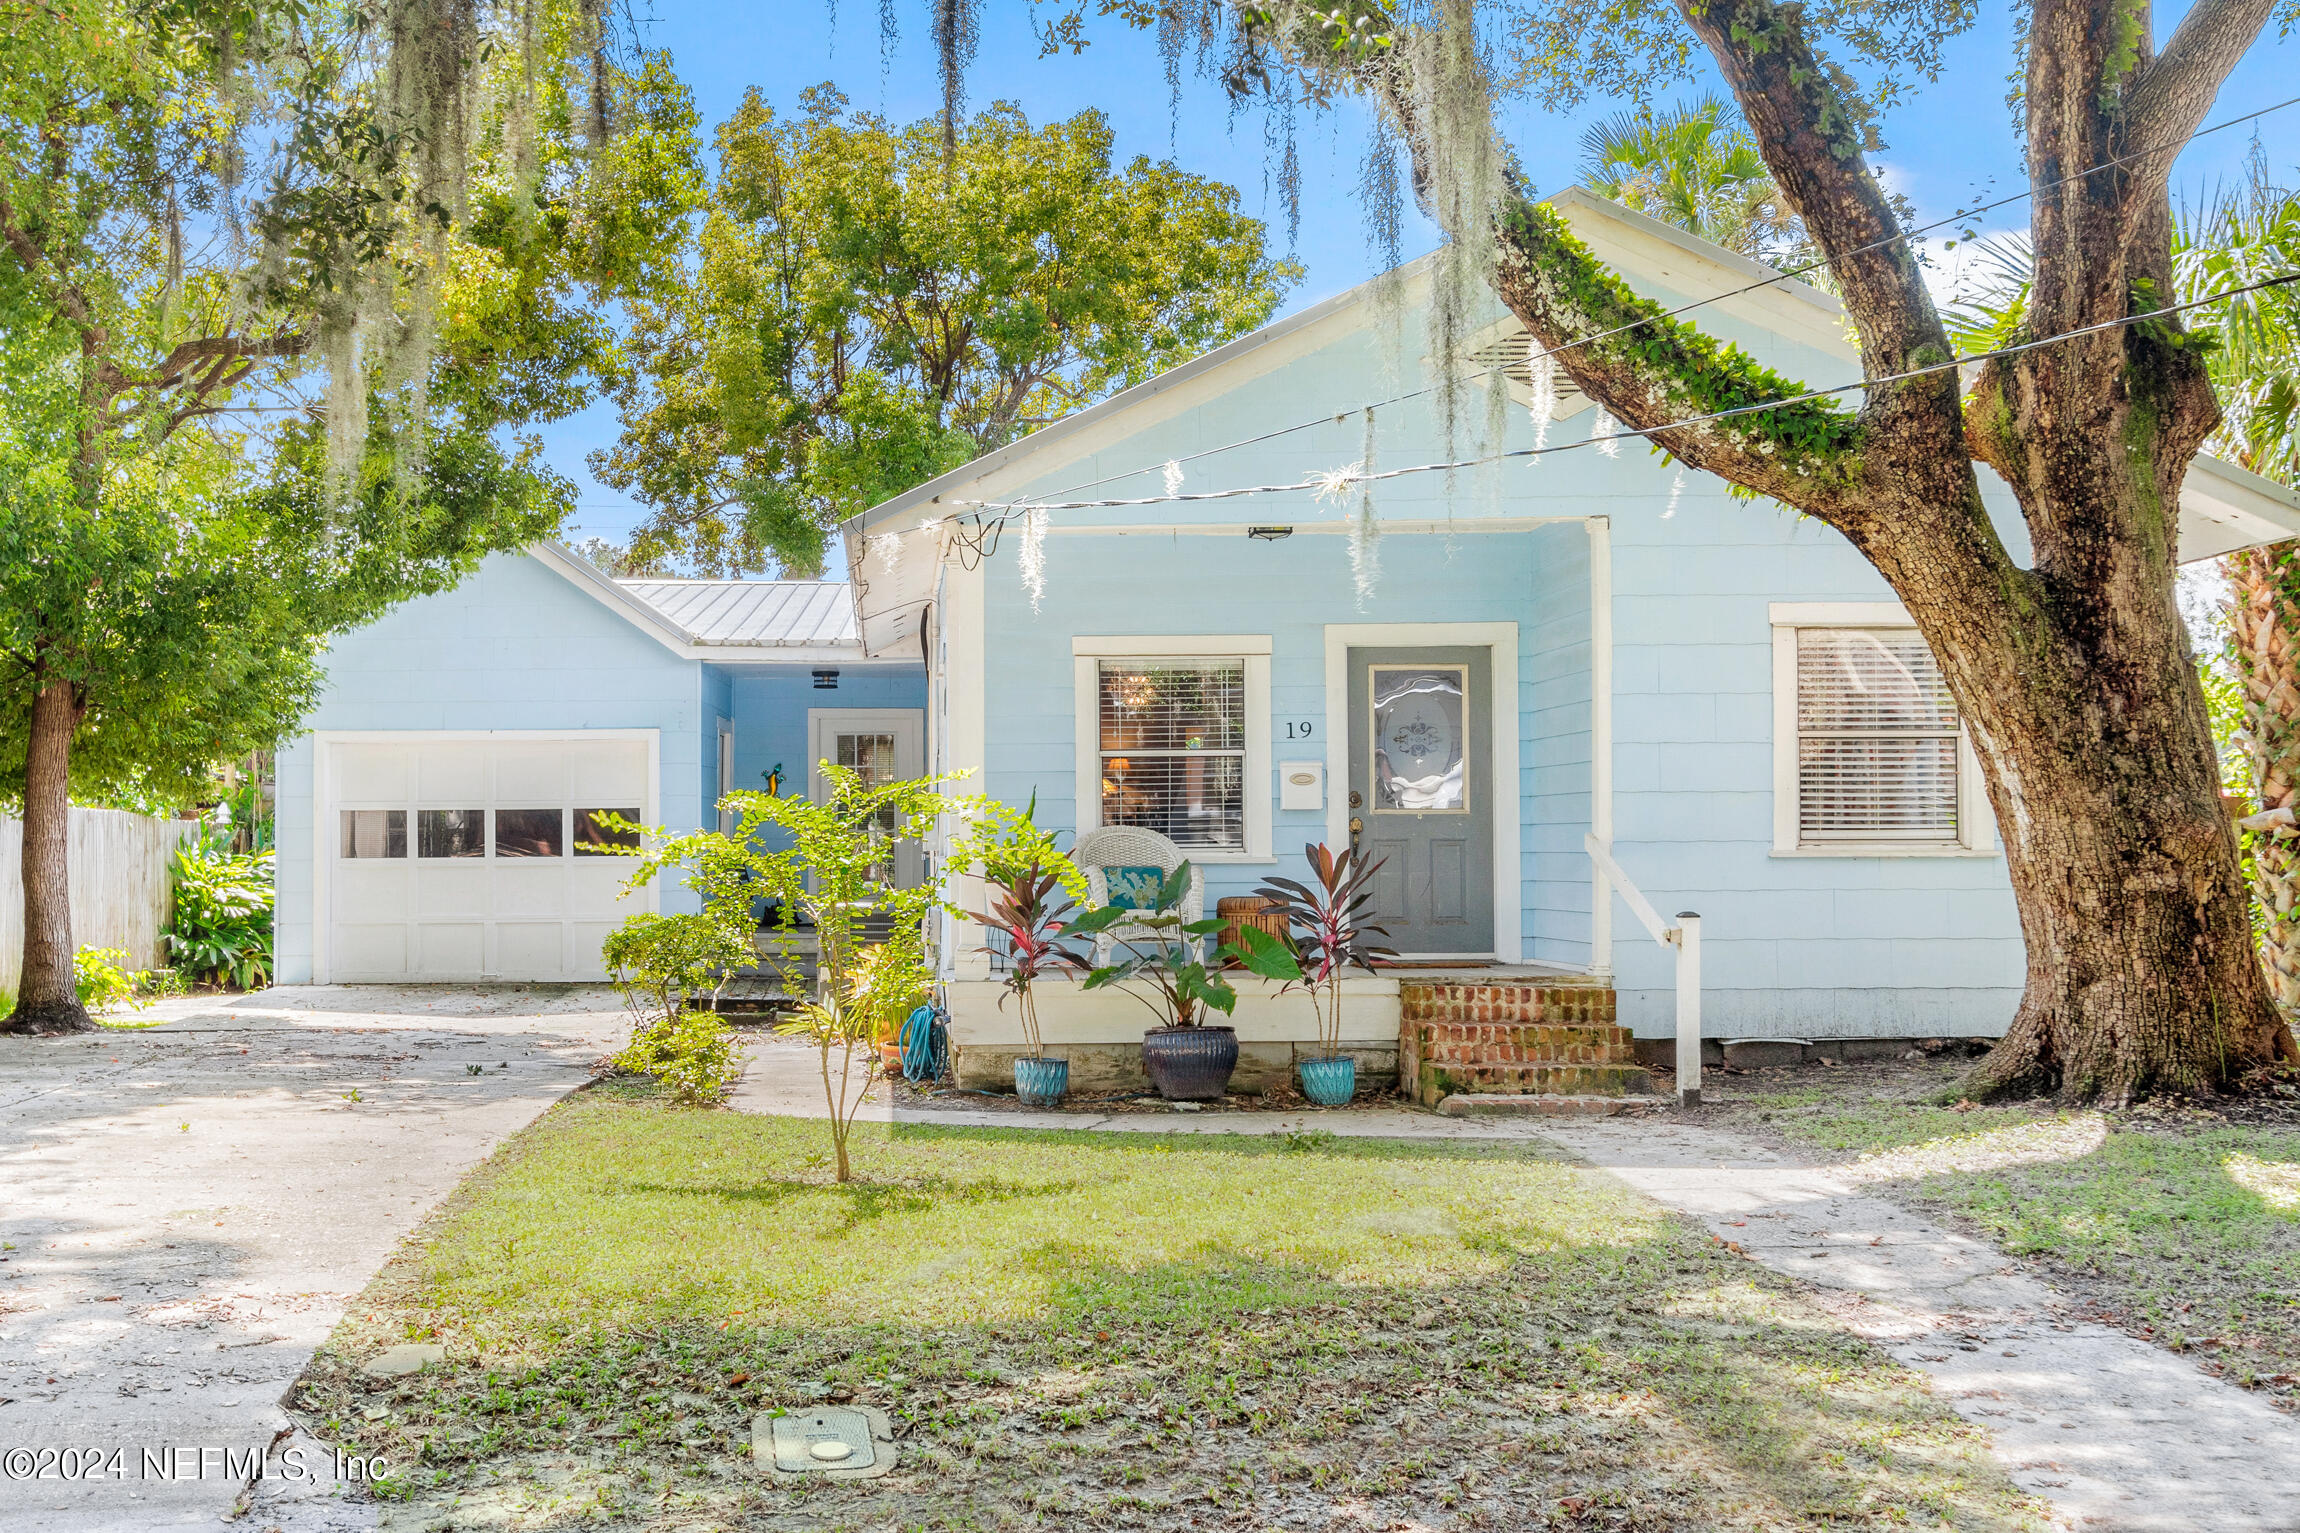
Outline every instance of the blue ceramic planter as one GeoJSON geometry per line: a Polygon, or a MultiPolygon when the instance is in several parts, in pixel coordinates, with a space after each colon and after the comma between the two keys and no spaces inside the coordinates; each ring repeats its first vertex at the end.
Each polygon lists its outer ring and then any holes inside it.
{"type": "Polygon", "coordinates": [[[1302,1060],[1298,1065],[1304,1095],[1314,1104],[1327,1107],[1346,1106],[1354,1097],[1356,1061],[1349,1057],[1302,1060]]]}
{"type": "Polygon", "coordinates": [[[1068,1059],[1050,1057],[1018,1058],[1012,1063],[1017,1096],[1025,1105],[1052,1105],[1059,1102],[1067,1092],[1068,1059]]]}

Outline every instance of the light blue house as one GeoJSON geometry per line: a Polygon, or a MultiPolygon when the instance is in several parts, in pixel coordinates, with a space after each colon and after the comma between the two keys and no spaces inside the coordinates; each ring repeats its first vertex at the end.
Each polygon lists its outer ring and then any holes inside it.
{"type": "MultiPolygon", "coordinates": [[[[1589,847],[1593,837],[1659,910],[1703,915],[1705,1030],[1713,1037],[1851,1038],[1999,1034],[2023,983],[2022,938],[1974,760],[1925,646],[1879,576],[1832,530],[1675,468],[1636,440],[1605,447],[1600,414],[1565,381],[1539,424],[1526,334],[1495,307],[1452,357],[1428,354],[1429,264],[1422,262],[1281,321],[868,511],[845,528],[865,654],[931,657],[929,762],[1015,804],[1036,795],[1042,825],[1156,828],[1206,871],[1210,902],[1301,867],[1304,842],[1359,840],[1390,860],[1378,896],[1395,947],[1420,960],[1611,983],[1622,1020],[1645,1038],[1672,1031],[1672,956],[1633,922],[1589,847]],[[1545,456],[1375,482],[1369,538],[1356,484],[1190,500],[1193,494],[1292,484],[1365,462],[1380,471],[1547,445],[1545,456]],[[1477,375],[1513,363],[1501,440],[1486,440],[1484,383],[1473,381],[1450,444],[1429,386],[1441,368],[1477,375]]],[[[1557,199],[1578,234],[1641,291],[1669,305],[1714,298],[1701,323],[1787,375],[1820,387],[1859,378],[1835,300],[1794,281],[1730,295],[1774,273],[1660,223],[1574,191],[1557,199]]],[[[2300,532],[2300,503],[2256,476],[2201,458],[2187,481],[2182,555],[2192,559],[2300,532]]],[[[961,1049],[1011,1052],[1014,1031],[970,932],[952,931],[943,957],[961,1049]]],[[[1121,998],[1058,992],[1040,1002],[1051,1043],[1123,1047],[1146,1019],[1121,998]]],[[[1307,1036],[1307,1007],[1250,999],[1239,1008],[1240,1038],[1278,1045],[1307,1036]]],[[[1369,1050],[1397,1036],[1396,986],[1368,980],[1352,1035],[1369,1050]]],[[[2016,554],[2027,546],[2009,494],[1999,521],[2016,554]]]]}
{"type": "Polygon", "coordinates": [[[916,774],[923,763],[924,670],[917,652],[866,657],[857,644],[850,593],[841,582],[615,581],[555,544],[521,554],[495,556],[453,591],[412,601],[330,647],[325,698],[278,760],[277,973],[281,983],[601,979],[599,943],[628,910],[693,899],[683,887],[622,896],[630,863],[602,852],[595,810],[681,831],[710,823],[722,792],[739,787],[810,791],[813,762],[828,758],[889,774],[916,774]]]}

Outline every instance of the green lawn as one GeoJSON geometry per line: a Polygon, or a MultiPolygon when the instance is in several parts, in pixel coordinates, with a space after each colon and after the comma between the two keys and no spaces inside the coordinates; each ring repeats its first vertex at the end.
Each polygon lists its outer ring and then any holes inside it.
{"type": "Polygon", "coordinates": [[[2069,1112],[2036,1105],[1953,1109],[1929,1104],[1964,1066],[1931,1062],[1725,1077],[1713,1096],[1733,1122],[1781,1136],[1813,1152],[1842,1157],[1879,1191],[1962,1221],[2009,1253],[2030,1258],[2104,1317],[2179,1350],[2206,1353],[2205,1366],[2292,1403],[2300,1376],[2300,1106],[2249,1108],[2253,1122],[2190,1109],[2133,1113],[2069,1112]]]}
{"type": "Polygon", "coordinates": [[[390,1493],[454,1513],[454,1526],[756,1528],[1578,1528],[2037,1527],[2035,1509],[1996,1472],[1982,1437],[1932,1400],[1921,1380],[1846,1333],[1792,1288],[1597,1175],[1523,1149],[1293,1139],[857,1128],[858,1187],[827,1182],[820,1123],[672,1109],[629,1091],[592,1090],[555,1109],[491,1160],[378,1279],[315,1362],[296,1399],[313,1430],[401,1467],[390,1493]],[[883,1481],[791,1488],[763,1480],[746,1457],[752,1415],[833,1392],[884,1407],[906,1426],[899,1469],[883,1481]],[[354,1364],[406,1338],[444,1341],[448,1367],[385,1386],[358,1377],[354,1364]]]}

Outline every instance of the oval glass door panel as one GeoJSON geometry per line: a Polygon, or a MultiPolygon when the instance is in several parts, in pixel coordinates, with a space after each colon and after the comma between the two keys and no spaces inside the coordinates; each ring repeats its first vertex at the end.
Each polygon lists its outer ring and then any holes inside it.
{"type": "Polygon", "coordinates": [[[1465,768],[1467,735],[1467,667],[1373,667],[1369,681],[1372,789],[1374,810],[1419,813],[1465,813],[1468,808],[1465,768]]]}

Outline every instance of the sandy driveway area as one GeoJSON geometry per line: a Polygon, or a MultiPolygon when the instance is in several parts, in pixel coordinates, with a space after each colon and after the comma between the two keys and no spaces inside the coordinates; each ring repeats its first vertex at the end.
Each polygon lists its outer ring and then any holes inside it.
{"type": "MultiPolygon", "coordinates": [[[[288,1423],[277,1402],[339,1316],[406,1232],[494,1146],[584,1079],[622,1023],[616,999],[601,986],[463,988],[326,987],[164,1003],[141,1016],[163,1026],[57,1040],[0,1039],[0,1524],[41,1533],[218,1524],[248,1489],[254,1459],[288,1423]]],[[[332,1497],[336,1466],[318,1451],[285,1442],[268,1460],[249,1527],[264,1527],[269,1503],[332,1497]]]]}

